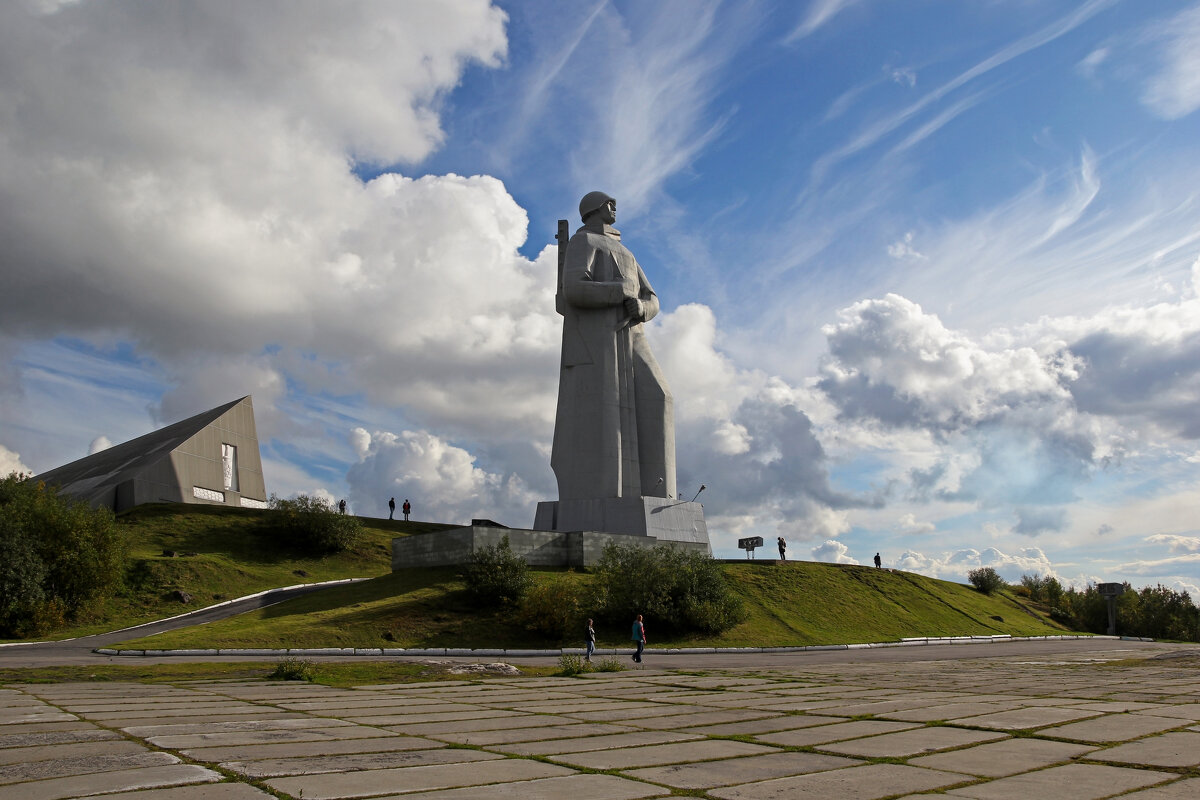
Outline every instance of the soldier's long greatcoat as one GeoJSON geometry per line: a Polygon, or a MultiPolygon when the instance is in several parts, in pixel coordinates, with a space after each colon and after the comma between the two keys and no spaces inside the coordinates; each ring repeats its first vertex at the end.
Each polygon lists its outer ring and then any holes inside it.
{"type": "Polygon", "coordinates": [[[632,253],[621,244],[619,231],[598,221],[582,226],[569,240],[562,277],[564,323],[558,405],[551,463],[557,477],[560,500],[648,496],[675,497],[676,491],[673,403],[670,391],[646,340],[642,324],[660,311],[658,298],[632,253]],[[633,318],[625,309],[626,298],[642,300],[642,318],[633,318]]]}

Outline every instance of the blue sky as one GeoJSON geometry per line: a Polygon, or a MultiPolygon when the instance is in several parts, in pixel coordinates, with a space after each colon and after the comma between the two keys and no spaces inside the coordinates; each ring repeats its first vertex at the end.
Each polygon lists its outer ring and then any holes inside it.
{"type": "Polygon", "coordinates": [[[553,232],[587,190],[604,189],[619,198],[618,226],[664,302],[649,335],[676,397],[680,492],[702,494],[717,555],[735,556],[739,536],[787,537],[793,557],[868,563],[877,550],[887,565],[958,580],[973,566],[993,566],[1011,581],[1036,570],[1073,582],[1121,580],[1189,589],[1200,587],[1200,144],[1200,2],[1115,0],[804,0],[796,2],[319,2],[233,3],[22,0],[0,8],[0,228],[5,289],[0,295],[0,468],[42,471],[247,393],[254,396],[269,491],[346,497],[359,514],[384,515],[388,496],[410,497],[417,518],[453,522],[484,516],[521,528],[555,489],[549,465],[561,324],[553,309],[553,232]]]}

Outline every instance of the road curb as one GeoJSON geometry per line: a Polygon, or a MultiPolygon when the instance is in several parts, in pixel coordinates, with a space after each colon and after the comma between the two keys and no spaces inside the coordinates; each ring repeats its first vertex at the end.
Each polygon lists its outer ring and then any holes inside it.
{"type": "MultiPolygon", "coordinates": [[[[255,656],[277,658],[291,657],[346,656],[373,658],[396,656],[494,658],[583,656],[586,652],[584,648],[537,649],[465,648],[296,648],[278,649],[230,648],[170,650],[166,649],[129,649],[99,648],[92,651],[101,655],[132,657],[205,656],[255,656]]],[[[1017,637],[1006,635],[987,636],[933,637],[906,638],[893,642],[860,643],[782,647],[755,647],[721,648],[714,647],[646,649],[645,654],[656,656],[729,654],[773,654],[868,649],[907,646],[990,644],[1025,641],[1082,640],[1117,640],[1153,642],[1153,638],[1141,637],[1096,635],[1056,635],[1017,637]]],[[[594,651],[595,655],[624,656],[630,648],[602,648],[594,651]]]]}

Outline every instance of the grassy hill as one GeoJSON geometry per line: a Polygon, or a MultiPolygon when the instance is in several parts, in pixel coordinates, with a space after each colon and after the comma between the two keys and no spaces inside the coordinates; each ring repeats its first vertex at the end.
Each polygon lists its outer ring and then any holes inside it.
{"type": "Polygon", "coordinates": [[[144,504],[117,517],[130,545],[130,563],[126,589],[75,625],[55,632],[51,638],[64,638],[109,631],[198,609],[229,599],[284,586],[349,578],[369,578],[390,573],[390,543],[394,537],[454,527],[450,525],[362,518],[365,533],[359,545],[351,551],[321,558],[296,554],[285,540],[260,532],[266,511],[218,506],[167,504],[144,504]],[[176,591],[191,598],[184,602],[176,591]]]}
{"type": "MultiPolygon", "coordinates": [[[[646,622],[651,647],[715,646],[780,646],[887,641],[904,637],[984,634],[1041,635],[1064,632],[1062,628],[1005,593],[987,597],[966,586],[907,573],[865,567],[794,561],[783,564],[768,562],[723,564],[727,579],[746,604],[748,619],[718,637],[700,635],[666,638],[656,636],[652,619],[646,622]]],[[[550,639],[523,629],[508,609],[477,610],[467,604],[462,583],[455,568],[403,570],[362,583],[335,587],[205,626],[128,641],[122,647],[183,648],[206,647],[540,647],[579,646],[579,641],[550,639]]],[[[599,646],[626,646],[628,621],[597,619],[599,646]]],[[[564,575],[562,571],[536,570],[534,579],[547,580],[564,575]]],[[[586,583],[587,574],[567,572],[568,579],[586,583]]]]}
{"type": "MultiPolygon", "coordinates": [[[[364,518],[364,540],[352,551],[322,558],[299,556],[284,543],[261,533],[262,511],[211,506],[162,504],[142,506],[118,518],[130,538],[132,562],[128,589],[83,624],[58,634],[62,637],[105,631],[164,617],[270,588],[353,577],[371,580],[331,588],[216,623],[126,642],[129,647],[317,647],[321,646],[396,647],[549,647],[577,645],[576,640],[552,641],[521,628],[508,608],[479,611],[468,606],[457,568],[390,570],[390,543],[393,537],[446,529],[452,525],[364,518]],[[184,603],[176,592],[191,596],[184,603]]],[[[666,639],[656,636],[653,620],[646,620],[651,646],[776,646],[884,641],[903,637],[984,634],[1038,635],[1063,632],[1062,627],[1005,592],[988,598],[967,586],[907,573],[865,567],[794,561],[781,564],[763,560],[726,562],[722,567],[733,589],[744,599],[749,618],[718,638],[698,636],[666,639]]],[[[625,646],[627,620],[596,620],[601,646],[625,646]]],[[[537,569],[534,579],[549,580],[563,575],[585,584],[588,574],[537,569]]]]}

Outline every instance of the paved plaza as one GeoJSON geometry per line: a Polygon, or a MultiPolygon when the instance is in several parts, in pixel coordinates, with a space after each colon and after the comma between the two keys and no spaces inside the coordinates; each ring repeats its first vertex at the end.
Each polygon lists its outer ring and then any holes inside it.
{"type": "Polygon", "coordinates": [[[489,798],[623,800],[681,795],[737,800],[938,796],[981,799],[1034,797],[1079,800],[1119,796],[1147,800],[1200,798],[1200,659],[1194,649],[1147,651],[1174,657],[1145,659],[1117,649],[982,658],[964,649],[954,657],[893,663],[814,663],[801,656],[750,669],[707,668],[665,657],[646,669],[569,678],[468,679],[339,689],[299,682],[211,681],[168,684],[96,682],[0,686],[0,800],[59,800],[97,795],[132,800],[233,800],[374,798],[441,799],[489,798]]]}

